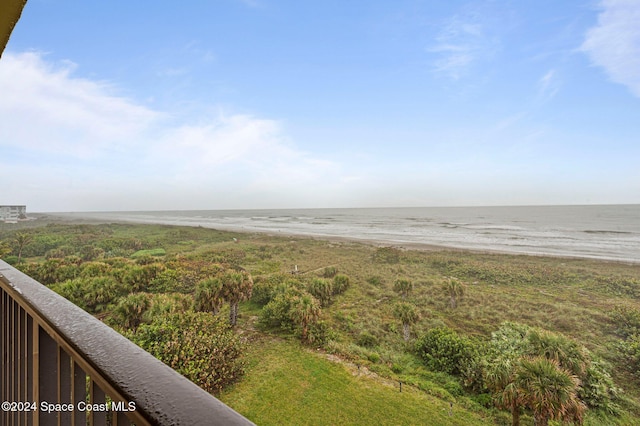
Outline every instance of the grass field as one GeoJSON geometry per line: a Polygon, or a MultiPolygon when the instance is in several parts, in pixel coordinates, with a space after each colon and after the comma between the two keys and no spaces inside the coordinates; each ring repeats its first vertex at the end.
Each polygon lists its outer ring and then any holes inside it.
{"type": "Polygon", "coordinates": [[[275,339],[266,339],[250,349],[250,362],[245,379],[220,395],[223,401],[259,425],[403,425],[422,424],[445,425],[483,425],[488,423],[478,412],[468,410],[456,403],[452,406],[447,402],[431,396],[412,387],[404,386],[401,393],[398,382],[371,377],[362,370],[329,360],[324,356],[301,347],[298,343],[275,339]]]}
{"type": "MultiPolygon", "coordinates": [[[[585,421],[586,425],[635,424],[640,423],[640,382],[628,370],[617,349],[621,339],[611,313],[622,306],[634,312],[640,310],[640,266],[636,264],[442,250],[419,251],[377,247],[366,244],[215,231],[210,229],[149,225],[103,224],[70,225],[29,223],[17,226],[34,237],[23,253],[28,262],[43,262],[51,250],[87,252],[94,262],[114,256],[157,255],[154,261],[196,259],[208,262],[232,261],[249,271],[255,280],[277,274],[288,274],[297,266],[299,280],[323,276],[327,267],[350,278],[350,287],[322,309],[321,318],[328,330],[326,341],[318,348],[302,345],[293,333],[264,326],[258,321],[262,307],[251,301],[242,303],[237,330],[248,342],[245,378],[223,391],[220,399],[259,425],[284,424],[335,425],[348,424],[412,424],[445,425],[511,424],[510,413],[487,406],[483,399],[466,389],[460,378],[427,369],[413,349],[413,341],[436,327],[446,326],[463,335],[486,341],[507,320],[563,334],[587,348],[591,353],[609,363],[615,384],[623,390],[620,416],[588,409],[585,421]],[[404,342],[401,323],[394,314],[394,306],[402,300],[416,307],[420,320],[411,326],[410,341],[404,342]],[[465,284],[465,293],[454,310],[442,286],[448,277],[455,277],[465,284]],[[415,287],[405,299],[392,288],[399,276],[410,280],[415,287]],[[404,384],[402,394],[398,387],[401,380],[404,384]]],[[[18,228],[0,223],[0,240],[11,242],[18,228]]],[[[532,417],[524,413],[521,425],[533,424],[532,417]]]]}

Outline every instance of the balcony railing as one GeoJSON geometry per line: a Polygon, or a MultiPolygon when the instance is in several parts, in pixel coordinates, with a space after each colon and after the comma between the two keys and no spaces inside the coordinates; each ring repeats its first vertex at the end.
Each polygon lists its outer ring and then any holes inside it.
{"type": "Polygon", "coordinates": [[[0,379],[1,425],[56,425],[60,426],[99,425],[251,425],[248,420],[92,316],[31,278],[0,260],[0,346],[1,358],[0,379]]]}

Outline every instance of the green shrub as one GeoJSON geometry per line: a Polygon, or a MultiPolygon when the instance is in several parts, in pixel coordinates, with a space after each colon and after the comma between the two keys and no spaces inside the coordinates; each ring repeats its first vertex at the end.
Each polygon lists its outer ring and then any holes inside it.
{"type": "Polygon", "coordinates": [[[381,359],[380,355],[376,352],[371,352],[367,355],[367,359],[372,363],[375,364],[379,363],[381,359]]]}
{"type": "MultiPolygon", "coordinates": [[[[578,377],[581,382],[578,392],[578,396],[588,407],[597,409],[610,414],[616,414],[619,409],[620,390],[615,385],[611,376],[608,371],[609,366],[589,353],[585,348],[562,334],[550,332],[516,323],[506,322],[501,325],[500,329],[493,333],[487,350],[485,374],[489,377],[500,377],[500,369],[505,365],[514,365],[522,359],[543,358],[551,360],[578,377]]],[[[486,384],[490,388],[494,388],[490,379],[486,384]]]]}
{"type": "Polygon", "coordinates": [[[97,313],[106,311],[109,306],[114,303],[115,299],[127,293],[121,285],[112,277],[108,276],[109,277],[96,277],[87,279],[87,291],[84,295],[83,299],[86,306],[86,310],[91,313],[97,313]]]}
{"type": "Polygon", "coordinates": [[[47,259],[58,258],[64,258],[75,253],[75,249],[73,247],[69,246],[62,246],[57,248],[48,250],[45,255],[46,260],[47,259]]]}
{"type": "Polygon", "coordinates": [[[254,285],[251,300],[260,306],[264,306],[271,301],[277,284],[268,281],[259,276],[254,281],[254,285]]]}
{"type": "Polygon", "coordinates": [[[87,311],[87,305],[85,302],[85,296],[88,292],[90,287],[87,279],[81,278],[74,279],[54,284],[50,288],[57,293],[77,306],[87,311]]]}
{"type": "Polygon", "coordinates": [[[194,307],[196,311],[203,312],[209,312],[215,315],[217,315],[224,303],[223,285],[224,284],[220,277],[214,277],[212,278],[204,279],[197,284],[194,298],[194,307]]]}
{"type": "Polygon", "coordinates": [[[331,281],[325,280],[327,279],[313,278],[307,287],[307,291],[317,299],[318,299],[323,307],[327,306],[330,304],[333,293],[333,287],[331,281]]]}
{"type": "Polygon", "coordinates": [[[150,324],[141,324],[135,333],[128,333],[127,337],[168,365],[209,392],[218,393],[226,386],[238,380],[244,373],[245,362],[242,357],[244,349],[240,341],[223,319],[204,313],[189,312],[158,317],[150,324]]]}
{"type": "Polygon", "coordinates": [[[325,345],[330,338],[332,333],[328,324],[324,321],[315,321],[310,323],[308,328],[307,343],[313,346],[317,347],[321,347],[325,345]]]}
{"type": "Polygon", "coordinates": [[[101,276],[107,275],[112,271],[112,266],[104,262],[91,261],[83,263],[80,267],[80,276],[84,278],[96,277],[101,276]]]}
{"type": "Polygon", "coordinates": [[[588,407],[600,410],[610,414],[617,415],[620,413],[620,407],[616,401],[620,400],[621,390],[615,384],[608,370],[610,366],[602,360],[592,360],[581,379],[581,383],[578,392],[579,398],[586,403],[588,407]]]}
{"type": "Polygon", "coordinates": [[[104,250],[98,247],[90,246],[84,246],[80,248],[79,253],[80,256],[83,260],[88,261],[96,260],[104,257],[104,250]]]}
{"type": "Polygon", "coordinates": [[[8,255],[3,258],[3,259],[5,262],[11,265],[17,265],[18,261],[18,256],[14,255],[8,255]]]}
{"type": "Polygon", "coordinates": [[[115,256],[103,259],[103,263],[105,263],[116,269],[123,268],[128,265],[130,264],[130,260],[124,257],[115,256]]]}
{"type": "Polygon", "coordinates": [[[404,300],[413,290],[414,286],[410,279],[404,278],[399,278],[394,281],[393,290],[401,295],[404,300]]]}
{"type": "Polygon", "coordinates": [[[287,331],[294,331],[295,325],[290,314],[295,297],[300,297],[304,292],[294,287],[290,287],[283,291],[279,291],[271,301],[264,306],[260,314],[260,323],[268,327],[280,328],[287,331]]]}
{"type": "Polygon", "coordinates": [[[360,333],[356,341],[356,344],[360,346],[368,348],[372,348],[378,345],[380,343],[379,342],[378,338],[374,335],[368,332],[364,331],[364,332],[360,333]]]}
{"type": "Polygon", "coordinates": [[[464,393],[463,389],[460,383],[456,381],[450,380],[443,384],[444,389],[448,391],[451,395],[455,397],[462,396],[464,393]]]}
{"type": "Polygon", "coordinates": [[[127,286],[131,292],[147,291],[157,276],[163,272],[165,268],[164,265],[156,263],[150,263],[152,264],[138,265],[130,265],[124,268],[123,267],[121,278],[123,284],[127,286]]]}
{"type": "Polygon", "coordinates": [[[619,356],[627,371],[633,375],[638,380],[640,380],[640,335],[633,335],[626,340],[618,344],[619,356]]]}
{"type": "Polygon", "coordinates": [[[162,294],[153,294],[151,300],[150,306],[144,316],[144,321],[150,323],[157,317],[169,314],[174,314],[193,310],[194,306],[194,301],[192,296],[179,293],[164,293],[162,294]]]}
{"type": "Polygon", "coordinates": [[[299,286],[302,284],[292,283],[296,280],[291,279],[290,275],[280,274],[274,274],[265,276],[263,275],[255,277],[251,300],[261,306],[265,305],[271,301],[277,292],[279,287],[288,282],[292,285],[299,286]]]}
{"type": "Polygon", "coordinates": [[[325,278],[331,278],[335,277],[338,271],[336,267],[332,266],[330,266],[324,268],[322,276],[325,278]]]}
{"type": "Polygon", "coordinates": [[[348,276],[343,274],[337,274],[333,279],[333,294],[336,295],[344,293],[348,288],[350,284],[350,280],[348,276]]]}
{"type": "Polygon", "coordinates": [[[478,394],[472,395],[471,399],[481,406],[485,408],[490,408],[494,405],[492,396],[488,393],[482,393],[478,394]]]}
{"type": "Polygon", "coordinates": [[[151,304],[151,296],[147,293],[132,293],[120,299],[114,310],[111,318],[111,322],[127,329],[136,329],[142,322],[146,312],[149,308],[151,304]]]}
{"type": "Polygon", "coordinates": [[[13,248],[12,248],[10,243],[8,240],[4,240],[0,239],[0,259],[2,259],[9,255],[13,252],[13,248]]]}
{"type": "Polygon", "coordinates": [[[158,273],[149,283],[147,287],[147,291],[154,293],[176,292],[189,293],[193,288],[182,285],[181,275],[177,270],[171,269],[166,269],[158,273]]]}
{"type": "Polygon", "coordinates": [[[430,330],[416,341],[415,347],[418,354],[428,368],[434,370],[456,375],[462,375],[468,365],[475,363],[475,359],[480,356],[479,345],[468,337],[459,334],[448,328],[444,327],[430,330]]]}
{"type": "Polygon", "coordinates": [[[527,335],[527,346],[524,354],[532,357],[541,356],[551,360],[557,361],[561,367],[571,372],[577,376],[583,377],[589,362],[587,351],[583,346],[559,333],[553,333],[535,328],[531,328],[527,335]]]}
{"type": "Polygon", "coordinates": [[[79,269],[75,264],[69,263],[63,259],[49,259],[44,262],[39,264],[35,264],[34,268],[29,275],[43,284],[47,285],[72,279],[79,275],[79,269]]]}
{"type": "Polygon", "coordinates": [[[396,374],[401,374],[404,369],[402,365],[395,363],[391,365],[391,371],[396,374]]]}
{"type": "Polygon", "coordinates": [[[49,251],[67,243],[67,237],[52,235],[33,235],[33,239],[29,243],[24,246],[22,254],[23,258],[30,257],[44,256],[49,251]]]}
{"type": "Polygon", "coordinates": [[[624,306],[618,306],[613,309],[610,315],[615,327],[615,333],[623,338],[627,338],[633,335],[640,335],[640,310],[624,306]]]}

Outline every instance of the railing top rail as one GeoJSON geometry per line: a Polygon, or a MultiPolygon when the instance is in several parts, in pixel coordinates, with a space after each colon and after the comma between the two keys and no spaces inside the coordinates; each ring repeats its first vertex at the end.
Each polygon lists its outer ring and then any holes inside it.
{"type": "Polygon", "coordinates": [[[251,425],[252,423],[211,395],[94,317],[33,279],[6,263],[0,260],[0,285],[17,295],[18,302],[26,307],[57,334],[56,338],[65,342],[100,374],[104,380],[126,400],[136,402],[136,411],[152,424],[165,425],[251,425]]]}

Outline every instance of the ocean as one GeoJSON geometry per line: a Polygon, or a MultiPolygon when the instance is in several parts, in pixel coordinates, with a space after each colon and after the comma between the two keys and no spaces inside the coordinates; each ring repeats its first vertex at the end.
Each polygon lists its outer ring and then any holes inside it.
{"type": "Polygon", "coordinates": [[[583,206],[449,207],[403,208],[284,209],[278,210],[236,210],[113,212],[69,213],[64,216],[99,220],[196,226],[228,230],[322,237],[336,237],[375,242],[381,244],[417,247],[421,245],[524,254],[587,258],[640,263],[640,205],[589,205],[583,206]]]}

